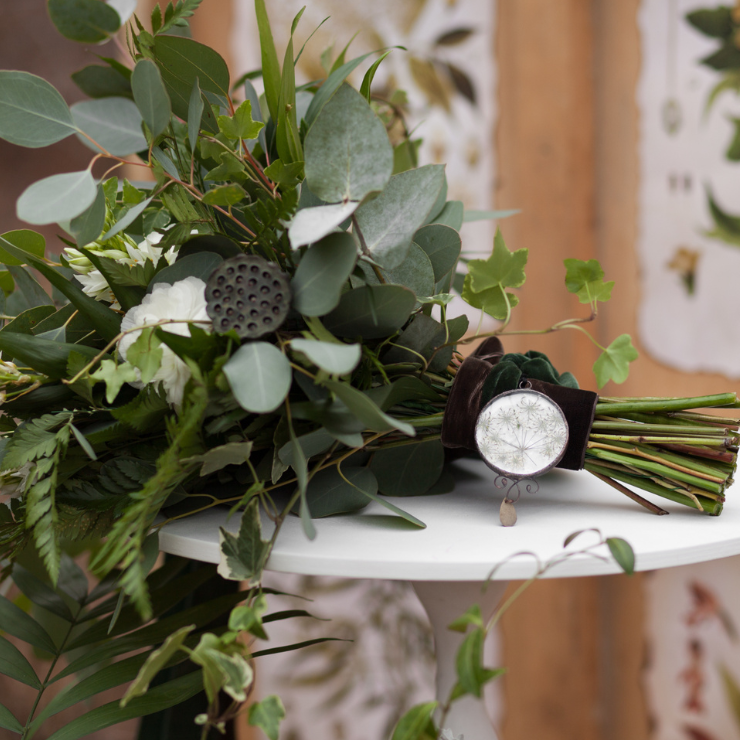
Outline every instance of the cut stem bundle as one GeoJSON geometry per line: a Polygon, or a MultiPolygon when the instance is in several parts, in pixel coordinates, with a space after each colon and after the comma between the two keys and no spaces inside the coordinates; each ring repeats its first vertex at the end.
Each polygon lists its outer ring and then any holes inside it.
{"type": "Polygon", "coordinates": [[[738,397],[733,393],[691,398],[601,398],[596,407],[596,415],[587,446],[585,469],[654,513],[668,513],[625,488],[624,483],[715,516],[721,513],[727,488],[732,484],[740,441],[740,419],[702,413],[694,409],[738,408],[738,397]]]}

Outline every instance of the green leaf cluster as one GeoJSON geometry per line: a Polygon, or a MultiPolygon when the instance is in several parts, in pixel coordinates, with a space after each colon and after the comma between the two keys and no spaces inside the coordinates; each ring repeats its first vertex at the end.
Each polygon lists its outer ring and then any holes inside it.
{"type": "Polygon", "coordinates": [[[471,306],[482,309],[486,313],[496,319],[508,321],[512,308],[518,304],[518,298],[515,294],[507,292],[506,288],[517,288],[523,285],[526,278],[524,269],[528,258],[528,249],[521,249],[514,252],[509,252],[499,229],[495,234],[493,252],[487,260],[470,260],[461,295],[471,306]]]}

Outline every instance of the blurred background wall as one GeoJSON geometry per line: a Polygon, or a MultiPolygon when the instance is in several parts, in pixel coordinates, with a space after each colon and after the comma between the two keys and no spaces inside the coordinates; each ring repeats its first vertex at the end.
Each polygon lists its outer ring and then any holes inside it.
{"type": "MultiPolygon", "coordinates": [[[[489,35],[490,75],[478,83],[477,96],[487,130],[479,152],[466,164],[456,160],[454,167],[473,170],[473,158],[483,162],[485,187],[466,195],[469,207],[522,208],[522,214],[500,223],[510,249],[530,248],[528,276],[514,320],[519,328],[545,327],[580,310],[562,283],[564,257],[599,258],[608,278],[616,281],[613,300],[602,309],[594,332],[603,345],[621,333],[630,332],[641,354],[624,386],[603,389],[613,395],[693,395],[738,389],[738,382],[717,374],[679,372],[655,360],[641,343],[637,320],[641,297],[638,243],[640,175],[639,145],[640,117],[635,95],[641,72],[640,0],[475,0],[483,17],[492,17],[489,35]]],[[[510,670],[501,682],[499,725],[505,740],[647,740],[654,726],[644,690],[644,667],[648,658],[646,612],[656,609],[646,575],[546,581],[533,586],[503,620],[497,659],[510,670]]],[[[0,68],[25,69],[49,79],[71,103],[82,96],[69,80],[70,73],[94,61],[94,54],[115,55],[114,45],[85,49],[60,37],[47,19],[44,0],[0,0],[0,68]]],[[[48,174],[81,168],[88,152],[73,138],[42,151],[20,150],[0,141],[0,216],[3,232],[20,226],[14,215],[14,201],[27,184],[48,174]]],[[[249,27],[250,0],[205,0],[192,23],[194,37],[215,47],[229,62],[236,77],[254,57],[255,39],[249,27]]],[[[537,349],[548,353],[558,368],[574,371],[584,387],[596,389],[590,368],[596,357],[593,347],[575,331],[528,340],[507,340],[507,350],[537,349]]],[[[353,9],[383,14],[392,5],[346,0],[333,9],[338,19],[352,17],[353,9]]],[[[276,30],[291,22],[282,0],[267,0],[276,30]]],[[[422,14],[426,0],[403,0],[392,4],[399,13],[422,14]]],[[[326,32],[339,50],[350,38],[329,22],[326,32]]],[[[98,733],[101,739],[133,737],[133,728],[98,733]]],[[[374,42],[363,28],[355,49],[374,42]]],[[[139,0],[141,17],[146,18],[153,0],[139,0]]],[[[683,613],[674,610],[660,618],[679,622],[683,613]]],[[[428,113],[420,122],[422,136],[433,117],[428,113]]],[[[449,12],[464,0],[442,0],[449,12]]],[[[652,631],[653,657],[662,631],[652,631]]],[[[486,232],[475,232],[471,238],[487,241],[486,232]]],[[[45,233],[53,246],[54,228],[45,233]]],[[[318,740],[309,730],[306,739],[318,740]]]]}

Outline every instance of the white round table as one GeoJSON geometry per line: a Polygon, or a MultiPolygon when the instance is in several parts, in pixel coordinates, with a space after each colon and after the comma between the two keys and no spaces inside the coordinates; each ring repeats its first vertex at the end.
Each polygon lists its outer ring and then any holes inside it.
{"type": "MultiPolygon", "coordinates": [[[[636,554],[636,570],[648,570],[690,564],[740,554],[740,501],[733,506],[733,489],[729,491],[728,504],[721,517],[710,517],[671,502],[657,501],[671,516],[656,517],[588,473],[555,470],[539,479],[540,490],[534,495],[523,494],[517,506],[520,521],[511,529],[500,526],[498,511],[504,493],[493,486],[495,475],[481,461],[466,459],[454,464],[457,485],[453,494],[388,499],[426,523],[426,529],[418,529],[374,502],[357,514],[316,520],[317,538],[308,541],[296,516],[286,521],[267,565],[269,570],[307,575],[410,580],[431,620],[437,653],[437,699],[444,703],[455,681],[455,655],[464,635],[447,630],[447,625],[474,603],[480,603],[485,616],[492,614],[509,581],[530,578],[538,567],[531,556],[511,557],[523,552],[534,553],[542,563],[562,554],[565,537],[578,530],[598,528],[605,537],[622,537],[631,544],[636,554]],[[499,563],[491,585],[483,593],[480,586],[499,563]]],[[[228,508],[217,508],[164,526],[160,533],[160,548],[165,552],[215,564],[219,561],[219,526],[236,533],[240,522],[237,515],[227,522],[228,508]]],[[[466,740],[496,740],[481,702],[465,697],[455,702],[445,724],[457,735],[464,734],[466,740]]],[[[544,578],[604,575],[622,572],[612,558],[605,562],[586,555],[576,555],[545,573],[544,578]]],[[[576,551],[593,543],[595,535],[586,533],[568,548],[576,551]]],[[[264,536],[271,534],[272,522],[263,518],[264,536]]]]}

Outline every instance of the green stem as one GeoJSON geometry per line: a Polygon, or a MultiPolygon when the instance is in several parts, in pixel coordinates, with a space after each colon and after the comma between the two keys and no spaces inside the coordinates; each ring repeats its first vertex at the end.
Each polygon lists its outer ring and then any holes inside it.
{"type": "MultiPolygon", "coordinates": [[[[590,472],[596,472],[607,477],[614,478],[630,485],[660,496],[667,499],[687,506],[696,510],[696,502],[690,497],[658,484],[647,477],[642,477],[599,465],[592,461],[586,460],[585,469],[590,472]]],[[[703,511],[714,516],[721,514],[723,507],[721,503],[700,496],[697,497],[703,511]]]]}
{"type": "Polygon", "coordinates": [[[723,437],[719,438],[709,437],[686,437],[678,436],[672,437],[650,436],[646,437],[642,436],[598,434],[592,434],[589,438],[593,440],[616,441],[643,444],[650,443],[658,445],[676,443],[694,445],[701,445],[711,447],[733,447],[733,440],[723,437]]]}
{"type": "Polygon", "coordinates": [[[649,400],[631,400],[614,402],[611,400],[597,403],[595,414],[603,415],[619,416],[620,412],[643,411],[655,411],[659,412],[674,411],[683,411],[687,409],[729,406],[737,401],[737,396],[734,392],[697,397],[679,398],[665,398],[649,400]]]}

